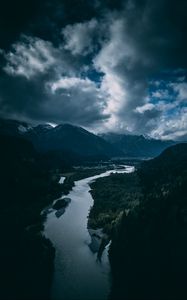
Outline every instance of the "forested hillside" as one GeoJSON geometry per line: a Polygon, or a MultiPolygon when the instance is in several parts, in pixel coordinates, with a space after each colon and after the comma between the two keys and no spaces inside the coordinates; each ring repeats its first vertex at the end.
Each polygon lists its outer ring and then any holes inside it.
{"type": "Polygon", "coordinates": [[[186,285],[187,269],[187,207],[187,144],[180,144],[171,147],[166,150],[157,158],[147,162],[144,162],[138,172],[144,195],[139,205],[130,210],[128,214],[124,213],[115,233],[110,251],[110,258],[112,269],[113,278],[112,299],[131,299],[135,300],[144,299],[187,299],[186,285]]]}

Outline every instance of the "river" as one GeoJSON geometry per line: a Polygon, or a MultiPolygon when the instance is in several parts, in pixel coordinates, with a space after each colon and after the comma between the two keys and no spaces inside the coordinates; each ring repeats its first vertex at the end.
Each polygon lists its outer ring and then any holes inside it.
{"type": "MultiPolygon", "coordinates": [[[[109,294],[110,290],[110,267],[108,259],[108,249],[107,246],[103,253],[101,263],[97,259],[97,254],[91,251],[89,245],[91,243],[91,239],[87,229],[88,216],[90,208],[93,204],[93,199],[90,193],[89,194],[90,188],[89,183],[101,177],[109,176],[112,172],[123,173],[129,173],[134,171],[134,167],[130,166],[126,166],[126,169],[107,171],[101,174],[81,180],[75,182],[75,186],[66,197],[71,198],[71,202],[63,215],[59,218],[57,218],[54,211],[49,212],[44,227],[44,233],[47,238],[49,238],[56,250],[54,266],[54,272],[51,293],[52,300],[105,300],[109,294]]],[[[64,178],[61,178],[61,183],[63,183],[64,178]]]]}

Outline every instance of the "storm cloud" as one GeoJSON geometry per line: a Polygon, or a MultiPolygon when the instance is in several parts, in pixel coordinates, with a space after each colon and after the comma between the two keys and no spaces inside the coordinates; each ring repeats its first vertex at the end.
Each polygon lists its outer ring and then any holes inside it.
{"type": "MultiPolygon", "coordinates": [[[[147,134],[153,137],[166,139],[173,138],[180,139],[187,134],[187,78],[186,74],[187,66],[187,42],[186,38],[187,26],[187,2],[183,0],[177,1],[162,0],[155,1],[151,0],[105,1],[72,1],[40,1],[31,5],[29,14],[24,3],[22,7],[25,11],[26,17],[17,22],[20,11],[9,21],[13,29],[15,21],[15,28],[11,31],[9,27],[4,29],[7,35],[1,45],[1,68],[0,91],[1,116],[16,118],[37,122],[51,122],[55,123],[68,122],[98,131],[132,132],[138,134],[147,134]]],[[[1,30],[0,37],[3,38],[1,30]]]]}

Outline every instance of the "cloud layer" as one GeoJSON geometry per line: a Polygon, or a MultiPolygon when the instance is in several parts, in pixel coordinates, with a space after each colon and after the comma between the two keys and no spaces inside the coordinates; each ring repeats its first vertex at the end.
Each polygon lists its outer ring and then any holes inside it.
{"type": "Polygon", "coordinates": [[[39,21],[27,27],[27,33],[23,29],[15,41],[10,44],[9,48],[3,48],[1,52],[2,64],[0,86],[1,116],[17,117],[36,122],[46,121],[56,123],[65,122],[71,122],[98,131],[128,131],[138,134],[147,134],[157,138],[167,139],[172,138],[181,139],[187,134],[187,80],[186,76],[187,64],[186,56],[187,50],[186,34],[187,30],[187,2],[182,0],[178,1],[161,0],[155,1],[147,0],[139,1],[133,0],[119,1],[115,5],[113,1],[94,1],[90,4],[79,2],[78,6],[71,0],[72,7],[65,0],[63,4],[59,1],[52,2],[48,1],[43,2],[44,7],[50,7],[49,17],[46,21],[46,15],[40,15],[43,19],[42,32],[39,31],[39,21]],[[44,33],[44,27],[48,30],[49,34],[44,33]]]}

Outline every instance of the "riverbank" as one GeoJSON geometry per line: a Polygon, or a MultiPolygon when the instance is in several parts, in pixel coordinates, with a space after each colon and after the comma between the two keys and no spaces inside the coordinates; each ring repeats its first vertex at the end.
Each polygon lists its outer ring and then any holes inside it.
{"type": "MultiPolygon", "coordinates": [[[[46,300],[50,298],[50,288],[53,271],[53,267],[55,252],[55,250],[50,241],[42,235],[44,217],[40,217],[40,210],[46,202],[38,198],[36,198],[39,203],[33,203],[33,199],[26,199],[32,203],[25,205],[15,201],[15,204],[2,209],[0,215],[1,239],[1,247],[0,251],[1,257],[1,279],[2,287],[0,293],[1,299],[14,300],[18,300],[27,299],[25,300],[42,299],[46,300]]],[[[8,197],[4,196],[4,201],[9,201],[8,197]]],[[[22,196],[17,193],[15,197],[22,196]]]]}
{"type": "Polygon", "coordinates": [[[88,228],[92,241],[90,247],[92,251],[97,252],[97,256],[99,260],[101,260],[103,251],[112,238],[112,235],[119,223],[121,219],[124,210],[128,211],[132,208],[139,204],[139,201],[142,195],[138,176],[133,167],[126,167],[126,173],[124,168],[123,174],[112,173],[109,177],[99,178],[89,184],[91,188],[90,192],[94,200],[93,206],[91,208],[88,218],[88,228]]]}
{"type": "Polygon", "coordinates": [[[52,173],[45,165],[30,143],[20,139],[9,137],[1,137],[1,148],[0,163],[1,167],[0,174],[0,188],[1,192],[0,211],[0,234],[1,238],[0,257],[0,263],[1,267],[0,276],[1,283],[0,298],[7,300],[32,300],[39,299],[44,300],[49,299],[50,287],[53,271],[54,249],[50,241],[45,238],[41,233],[43,226],[43,219],[40,215],[41,210],[51,202],[55,197],[59,197],[61,193],[61,187],[58,182],[60,178],[57,174],[52,173]]]}
{"type": "MultiPolygon", "coordinates": [[[[48,213],[55,211],[57,217],[61,217],[65,212],[67,208],[65,204],[64,207],[59,206],[59,208],[54,206],[56,202],[60,202],[62,200],[67,198],[66,196],[71,192],[75,185],[76,181],[82,180],[88,178],[99,175],[108,170],[109,170],[110,165],[105,165],[101,167],[99,166],[93,168],[80,166],[81,167],[73,167],[67,172],[62,173],[58,172],[57,176],[59,177],[60,194],[58,194],[58,196],[60,195],[60,197],[54,200],[47,206],[41,211],[40,215],[41,215],[43,219],[43,224],[45,221],[45,219],[48,213]]],[[[114,168],[115,165],[111,166],[114,168]]]]}
{"type": "Polygon", "coordinates": [[[104,233],[108,234],[111,238],[113,228],[114,228],[116,223],[120,220],[121,212],[124,210],[128,210],[138,205],[140,200],[142,196],[142,192],[140,184],[139,179],[136,172],[131,173],[116,174],[112,174],[108,177],[99,178],[95,181],[90,183],[91,188],[90,192],[94,200],[94,203],[90,211],[88,221],[88,227],[94,229],[103,228],[104,233]]]}

